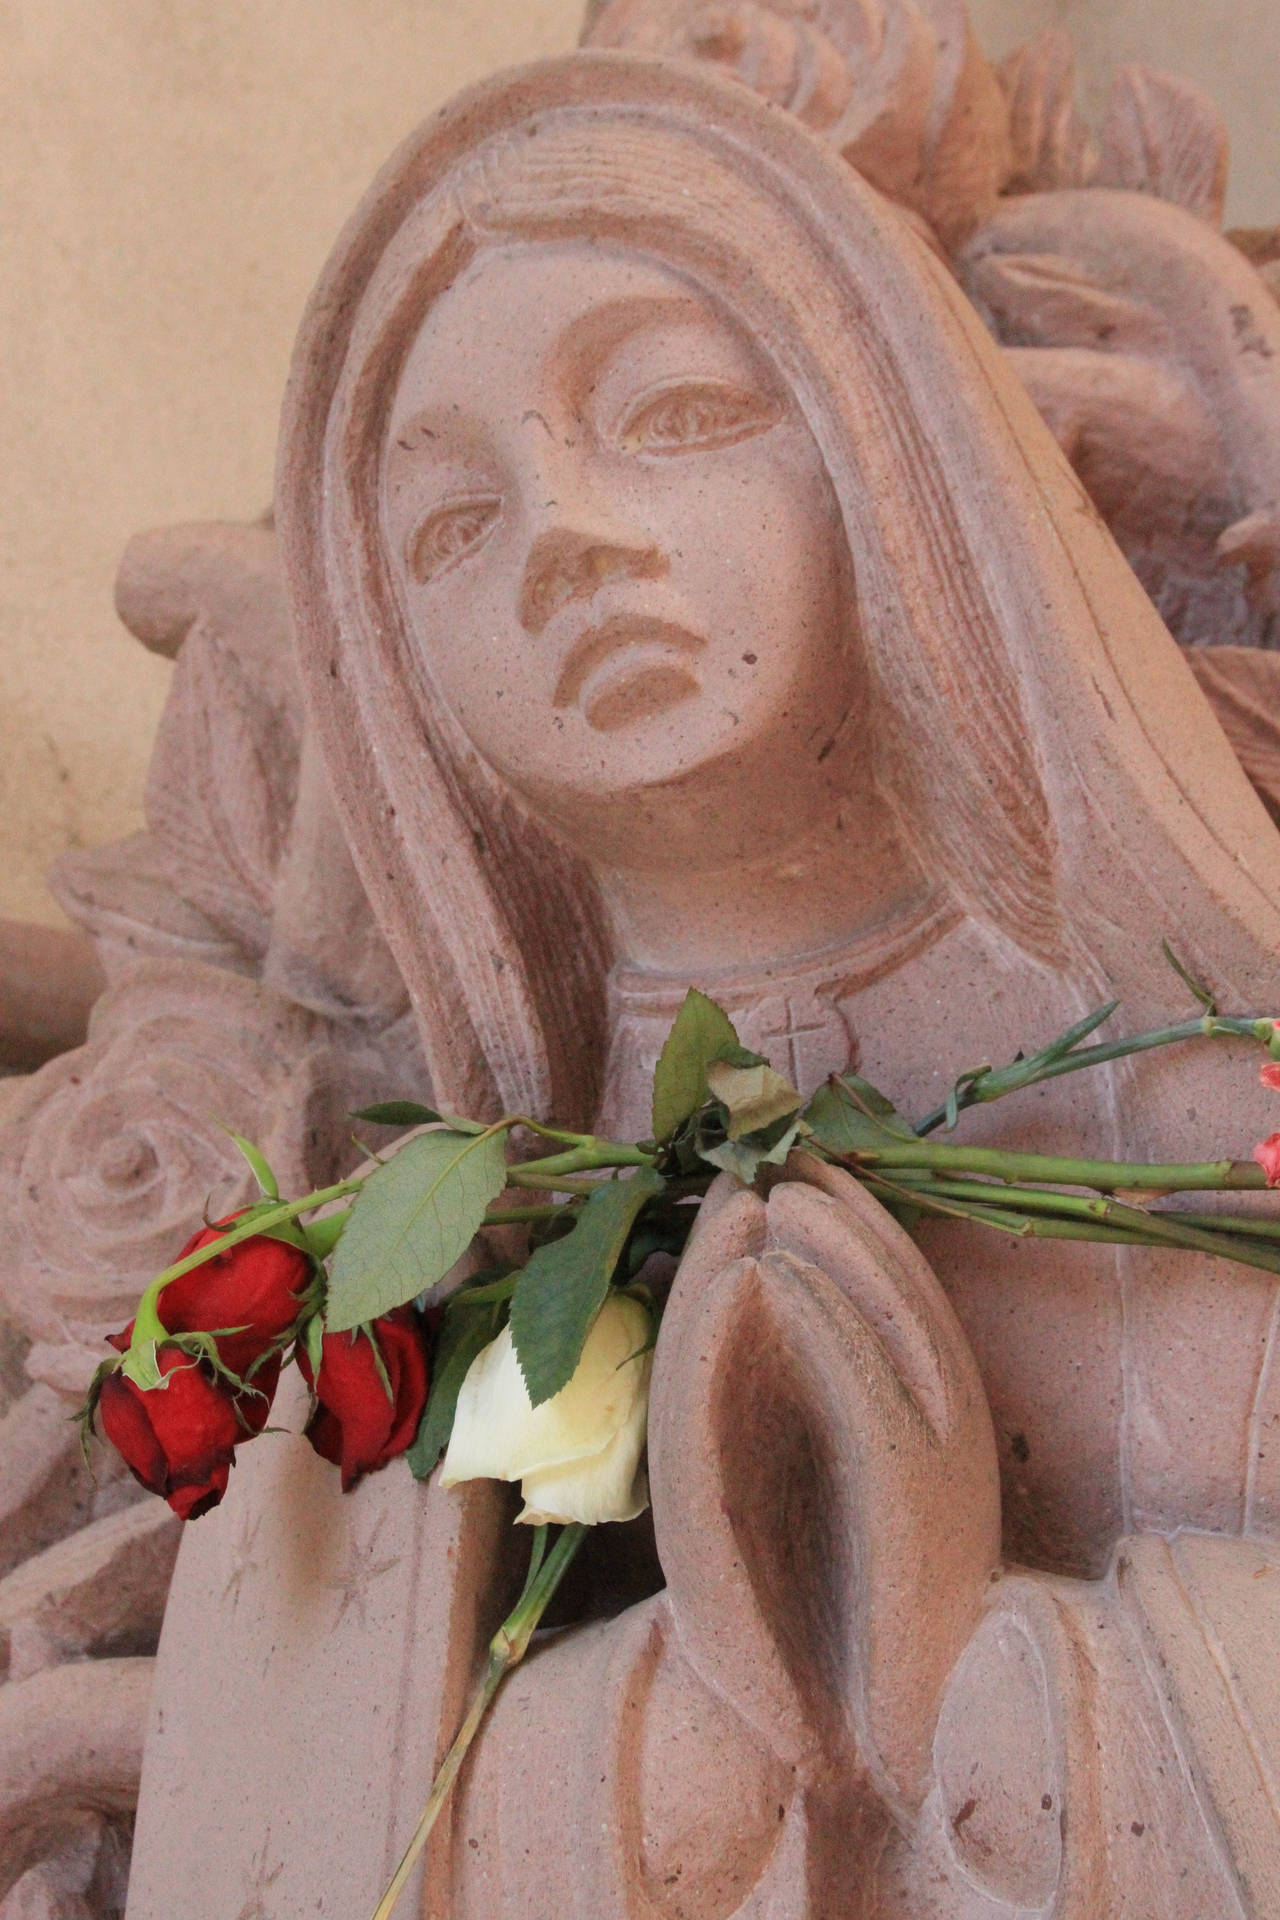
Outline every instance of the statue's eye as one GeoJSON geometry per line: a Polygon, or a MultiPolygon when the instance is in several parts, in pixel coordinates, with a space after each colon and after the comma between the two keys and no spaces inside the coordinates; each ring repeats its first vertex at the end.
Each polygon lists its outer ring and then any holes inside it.
{"type": "Polygon", "coordinates": [[[421,583],[426,583],[465,557],[483,543],[495,525],[501,504],[497,495],[481,495],[450,501],[433,511],[410,538],[407,555],[410,572],[421,583]]]}
{"type": "Polygon", "coordinates": [[[627,411],[617,432],[618,445],[629,454],[673,454],[730,446],[775,424],[779,409],[760,393],[720,381],[682,382],[645,395],[627,411]]]}

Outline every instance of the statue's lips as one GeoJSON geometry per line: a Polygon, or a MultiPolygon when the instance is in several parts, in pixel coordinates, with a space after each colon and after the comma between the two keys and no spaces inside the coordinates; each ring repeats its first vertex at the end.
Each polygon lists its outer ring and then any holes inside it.
{"type": "Polygon", "coordinates": [[[571,647],[555,690],[554,703],[558,708],[576,703],[591,727],[609,732],[666,709],[701,689],[693,659],[705,644],[702,637],[676,623],[650,616],[620,613],[585,631],[571,647]]]}

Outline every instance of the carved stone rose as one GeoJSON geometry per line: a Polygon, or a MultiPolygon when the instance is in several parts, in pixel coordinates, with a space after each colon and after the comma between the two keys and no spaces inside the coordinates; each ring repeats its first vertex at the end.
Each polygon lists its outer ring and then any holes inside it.
{"type": "Polygon", "coordinates": [[[214,1218],[247,1201],[253,1181],[225,1127],[251,1134],[262,1146],[286,1189],[303,1190],[325,1174],[342,1148],[342,1083],[350,1080],[349,1062],[339,1075],[328,1023],[253,982],[219,969],[162,960],[145,963],[98,1002],[86,1047],[49,1064],[25,1085],[12,1114],[0,1156],[0,1224],[8,1255],[0,1284],[8,1313],[32,1339],[94,1341],[128,1317],[142,1285],[173,1258],[204,1209],[214,1218]]]}

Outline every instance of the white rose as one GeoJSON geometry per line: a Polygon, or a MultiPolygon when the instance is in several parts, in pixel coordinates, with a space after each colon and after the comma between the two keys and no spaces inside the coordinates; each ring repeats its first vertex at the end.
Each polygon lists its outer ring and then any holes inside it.
{"type": "Polygon", "coordinates": [[[591,1329],[576,1371],[561,1393],[533,1409],[507,1328],[475,1357],[463,1383],[441,1477],[445,1488],[477,1477],[521,1482],[525,1506],[517,1518],[526,1524],[620,1521],[634,1518],[648,1506],[647,1480],[639,1464],[646,1437],[651,1360],[649,1315],[641,1302],[611,1292],[591,1329]]]}

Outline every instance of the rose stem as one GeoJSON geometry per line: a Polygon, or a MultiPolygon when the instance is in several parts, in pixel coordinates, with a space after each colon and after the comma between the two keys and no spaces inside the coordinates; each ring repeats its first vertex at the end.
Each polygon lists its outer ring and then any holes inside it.
{"type": "MultiPolygon", "coordinates": [[[[291,1201],[282,1202],[219,1233],[219,1238],[170,1265],[147,1286],[136,1310],[133,1346],[140,1346],[150,1339],[160,1343],[167,1335],[157,1313],[158,1296],[166,1285],[251,1237],[267,1234],[332,1201],[360,1193],[368,1176],[355,1176],[291,1201]]],[[[573,1190],[574,1182],[564,1185],[549,1176],[617,1167],[652,1165],[654,1157],[629,1144],[608,1142],[543,1126],[525,1116],[506,1116],[485,1130],[485,1137],[522,1126],[552,1140],[578,1142],[573,1151],[512,1167],[512,1185],[546,1186],[556,1190],[573,1190]],[[527,1181],[524,1172],[534,1173],[527,1181]]],[[[590,1192],[589,1184],[577,1190],[590,1192]]]]}
{"type": "Polygon", "coordinates": [[[1105,1199],[1047,1195],[1039,1190],[1013,1185],[953,1182],[922,1184],[865,1174],[865,1185],[888,1205],[966,1218],[1018,1237],[1053,1238],[1122,1245],[1169,1246],[1206,1253],[1261,1270],[1280,1272],[1280,1250],[1263,1239],[1231,1238],[1250,1234],[1250,1223],[1244,1219],[1201,1215],[1191,1216],[1172,1210],[1157,1213],[1105,1199]],[[1045,1205],[1057,1197],[1060,1208],[1045,1205]]]}
{"type": "Polygon", "coordinates": [[[137,1346],[147,1338],[165,1339],[166,1331],[158,1320],[156,1305],[160,1292],[166,1285],[249,1238],[269,1233],[275,1228],[298,1218],[301,1214],[358,1191],[364,1183],[362,1178],[354,1177],[290,1202],[284,1202],[220,1233],[218,1238],[169,1266],[150,1283],[141,1297],[135,1316],[135,1333],[131,1344],[137,1346]]]}
{"type": "MultiPolygon", "coordinates": [[[[1118,1004],[1113,1002],[1078,1023],[1057,1041],[1025,1059],[999,1069],[986,1069],[952,1091],[955,1113],[1049,1079],[1153,1049],[1201,1037],[1220,1035],[1254,1038],[1266,1044],[1275,1031],[1274,1020],[1213,1014],[1161,1029],[1150,1030],[1131,1037],[1084,1048],[1075,1043],[1075,1035],[1085,1036],[1113,1012],[1118,1004]]],[[[949,1106],[946,1102],[917,1123],[915,1130],[922,1137],[948,1122],[949,1106]]]]}
{"type": "Polygon", "coordinates": [[[587,1532],[585,1524],[575,1523],[565,1526],[545,1559],[546,1526],[536,1529],[529,1573],[519,1601],[491,1640],[484,1674],[462,1725],[438,1771],[424,1810],[404,1855],[373,1916],[373,1920],[388,1920],[422,1851],[484,1717],[506,1673],[523,1659],[538,1623],[587,1532]]]}
{"type": "Polygon", "coordinates": [[[1266,1189],[1266,1179],[1261,1167],[1251,1161],[1225,1160],[1203,1163],[1129,1163],[1086,1160],[992,1148],[968,1147],[891,1138],[885,1145],[860,1146],[849,1153],[830,1156],[862,1173],[865,1169],[924,1170],[940,1174],[980,1174],[1010,1183],[1025,1181],[1106,1191],[1128,1188],[1166,1192],[1199,1190],[1238,1191],[1266,1189]]]}

